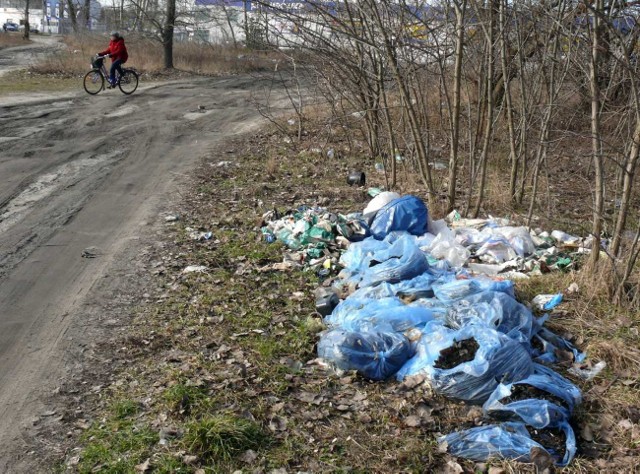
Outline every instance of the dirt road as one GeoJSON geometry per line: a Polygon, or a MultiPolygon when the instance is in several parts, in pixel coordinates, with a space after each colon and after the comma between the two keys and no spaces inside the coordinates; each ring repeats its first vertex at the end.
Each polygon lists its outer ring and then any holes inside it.
{"type": "Polygon", "coordinates": [[[39,418],[47,415],[43,400],[72,367],[70,353],[76,348],[90,343],[92,321],[78,321],[84,307],[114,297],[103,290],[103,281],[127,274],[127,259],[149,235],[149,223],[163,218],[158,214],[175,190],[176,179],[229,136],[250,130],[260,123],[259,116],[248,102],[251,91],[257,88],[256,78],[235,77],[224,79],[195,79],[144,87],[129,98],[116,91],[107,91],[93,98],[79,91],[70,97],[33,101],[26,105],[18,105],[19,100],[0,99],[0,311],[0,472],[23,472],[19,462],[25,430],[39,418]]]}
{"type": "Polygon", "coordinates": [[[31,43],[25,45],[14,47],[0,49],[0,77],[9,72],[27,67],[34,63],[41,56],[51,54],[51,51],[62,46],[60,42],[60,37],[54,36],[40,36],[32,35],[31,43]]]}

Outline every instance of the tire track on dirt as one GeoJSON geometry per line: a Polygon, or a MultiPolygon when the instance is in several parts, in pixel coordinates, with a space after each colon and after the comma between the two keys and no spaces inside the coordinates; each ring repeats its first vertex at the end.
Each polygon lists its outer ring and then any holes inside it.
{"type": "Polygon", "coordinates": [[[130,271],[121,256],[139,245],[147,230],[141,223],[154,219],[160,206],[168,200],[175,187],[175,177],[187,171],[227,136],[256,127],[263,120],[247,102],[251,93],[258,85],[255,77],[239,77],[232,80],[203,79],[165,84],[125,97],[112,93],[90,98],[81,96],[72,99],[64,114],[66,122],[59,122],[60,114],[43,114],[38,104],[8,108],[15,120],[0,121],[0,137],[8,130],[18,131],[38,126],[40,130],[15,142],[10,152],[0,160],[0,174],[9,178],[0,184],[0,276],[0,446],[0,472],[24,472],[31,461],[24,457],[25,435],[46,409],[47,396],[77,361],[67,356],[95,339],[91,321],[82,319],[85,306],[108,307],[109,301],[98,282],[130,271]],[[184,115],[202,107],[216,111],[191,120],[185,120],[184,115]],[[89,259],[80,257],[86,247],[98,247],[100,257],[89,259]]]}

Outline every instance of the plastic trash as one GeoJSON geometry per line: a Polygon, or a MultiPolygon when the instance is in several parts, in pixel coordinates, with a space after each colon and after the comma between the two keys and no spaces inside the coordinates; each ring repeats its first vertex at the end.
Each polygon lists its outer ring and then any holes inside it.
{"type": "Polygon", "coordinates": [[[183,274],[196,273],[207,273],[208,269],[208,267],[204,266],[195,265],[192,265],[185,267],[182,272],[183,274]]]}
{"type": "Polygon", "coordinates": [[[562,302],[563,298],[563,293],[552,295],[537,295],[531,302],[534,308],[538,309],[542,311],[550,311],[562,302]]]}
{"type": "Polygon", "coordinates": [[[514,227],[507,226],[503,227],[495,228],[495,233],[502,235],[509,243],[518,256],[523,257],[534,253],[536,249],[536,246],[530,233],[526,227],[514,227]]]}
{"type": "Polygon", "coordinates": [[[380,188],[373,187],[369,188],[368,187],[367,193],[372,199],[384,191],[380,188]]]}
{"type": "Polygon", "coordinates": [[[541,328],[533,337],[531,342],[532,350],[532,354],[537,362],[550,363],[555,363],[559,361],[559,353],[560,351],[572,354],[575,362],[581,363],[586,359],[586,354],[578,350],[575,346],[565,339],[557,335],[546,328],[541,328]]]}
{"type": "Polygon", "coordinates": [[[361,299],[369,298],[374,299],[378,299],[395,296],[409,300],[416,300],[420,298],[434,298],[433,287],[433,283],[438,280],[439,276],[435,275],[428,271],[412,279],[393,284],[384,282],[378,285],[360,288],[351,295],[350,298],[361,299]]]}
{"type": "Polygon", "coordinates": [[[562,231],[555,230],[551,233],[551,237],[556,240],[556,241],[566,245],[578,245],[581,240],[579,237],[573,236],[562,231]]]}
{"type": "Polygon", "coordinates": [[[404,196],[388,203],[377,212],[371,224],[371,232],[374,237],[379,240],[383,239],[390,233],[394,231],[405,231],[415,235],[424,235],[427,231],[428,211],[423,201],[414,196],[404,196]]]}
{"type": "Polygon", "coordinates": [[[352,218],[336,225],[339,236],[340,235],[352,242],[359,242],[370,236],[370,230],[367,223],[363,220],[356,218],[352,218]]]}
{"type": "Polygon", "coordinates": [[[350,274],[351,282],[362,287],[375,285],[384,282],[395,283],[411,279],[426,272],[429,268],[429,264],[423,252],[419,249],[410,235],[404,234],[399,237],[395,235],[390,235],[388,240],[377,242],[373,239],[367,239],[359,244],[354,244],[343,256],[341,260],[350,274]],[[388,242],[393,239],[393,243],[388,242]]]}
{"type": "Polygon", "coordinates": [[[601,361],[590,367],[584,367],[579,364],[575,365],[568,369],[569,372],[585,380],[589,381],[596,377],[607,365],[605,361],[601,361]]]}
{"type": "Polygon", "coordinates": [[[358,299],[350,297],[340,303],[324,321],[329,327],[335,327],[350,331],[361,331],[385,329],[395,332],[404,332],[414,328],[422,329],[428,323],[434,319],[434,313],[427,308],[405,305],[399,298],[367,299],[358,299]]]}
{"type": "Polygon", "coordinates": [[[533,334],[539,331],[540,325],[534,318],[530,310],[525,306],[518,302],[507,292],[487,290],[467,297],[457,302],[449,308],[445,320],[448,326],[457,329],[470,324],[483,324],[504,334],[508,337],[517,341],[528,344],[533,334]]]}
{"type": "Polygon", "coordinates": [[[326,288],[320,287],[316,292],[316,312],[323,316],[327,316],[331,314],[335,308],[340,302],[338,295],[334,292],[326,288]]]}
{"type": "Polygon", "coordinates": [[[366,332],[360,333],[341,330],[332,330],[322,334],[318,346],[318,355],[343,370],[355,370],[363,376],[372,380],[383,380],[393,376],[412,355],[413,351],[410,341],[402,334],[390,332],[379,333],[375,332],[366,332]]]}
{"type": "Polygon", "coordinates": [[[476,253],[479,258],[485,262],[492,263],[502,263],[513,259],[517,257],[517,253],[506,238],[499,236],[492,237],[483,244],[476,253]]]}
{"type": "Polygon", "coordinates": [[[470,252],[468,249],[457,243],[453,234],[449,231],[440,232],[432,242],[425,250],[438,259],[444,259],[452,266],[456,268],[462,267],[466,263],[470,256],[470,252]]]}
{"type": "Polygon", "coordinates": [[[416,355],[397,373],[397,378],[401,380],[408,376],[424,373],[435,390],[442,395],[475,403],[484,403],[495,389],[500,381],[509,383],[523,379],[530,375],[533,369],[531,358],[523,345],[492,329],[481,325],[470,325],[457,330],[447,328],[435,320],[426,326],[423,336],[416,346],[416,355]],[[447,362],[458,364],[450,368],[442,363],[441,356],[446,357],[447,362]]]}
{"type": "MultiPolygon", "coordinates": [[[[541,448],[548,452],[558,466],[565,466],[570,463],[575,455],[576,449],[575,435],[570,425],[566,421],[559,424],[554,431],[562,433],[565,439],[563,452],[559,452],[551,447],[546,447],[535,441],[524,423],[508,422],[497,425],[481,426],[458,432],[451,433],[438,439],[439,443],[445,447],[450,454],[460,457],[477,461],[484,461],[494,458],[499,458],[515,460],[523,462],[531,462],[531,448],[541,448]]],[[[551,430],[549,438],[554,437],[551,430]]],[[[532,428],[533,433],[538,431],[532,428]]],[[[545,430],[541,430],[543,435],[545,430]]]]}
{"type": "Polygon", "coordinates": [[[401,197],[400,194],[393,192],[387,191],[377,193],[369,203],[363,212],[364,217],[372,220],[376,213],[385,206],[391,202],[401,197]]]}
{"type": "Polygon", "coordinates": [[[541,429],[551,426],[556,426],[564,420],[568,420],[575,406],[581,402],[581,395],[579,389],[570,382],[557,374],[549,375],[541,373],[535,373],[525,379],[511,384],[500,384],[485,403],[483,409],[486,415],[498,420],[507,421],[521,421],[530,426],[541,429]]]}
{"type": "Polygon", "coordinates": [[[351,171],[347,177],[347,184],[351,186],[365,186],[366,182],[366,176],[364,172],[356,171],[351,171]]]}
{"type": "Polygon", "coordinates": [[[508,280],[501,281],[497,281],[486,279],[474,278],[472,279],[463,279],[434,284],[434,293],[437,298],[447,304],[452,304],[456,301],[484,291],[500,291],[512,297],[514,296],[514,283],[508,280]]]}

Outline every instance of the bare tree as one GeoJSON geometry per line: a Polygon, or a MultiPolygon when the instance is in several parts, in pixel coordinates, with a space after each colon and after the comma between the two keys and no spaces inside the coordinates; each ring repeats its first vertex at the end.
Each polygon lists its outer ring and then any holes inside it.
{"type": "Polygon", "coordinates": [[[176,0],[167,0],[166,9],[166,15],[164,25],[162,31],[162,37],[164,56],[164,65],[165,69],[173,69],[174,67],[173,49],[174,37],[174,30],[176,19],[176,0]]]}

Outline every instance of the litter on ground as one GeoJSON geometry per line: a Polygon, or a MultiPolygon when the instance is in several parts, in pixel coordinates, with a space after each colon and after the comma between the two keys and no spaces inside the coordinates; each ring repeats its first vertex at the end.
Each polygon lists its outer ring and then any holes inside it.
{"type": "Polygon", "coordinates": [[[548,311],[562,303],[562,295],[540,295],[526,305],[515,299],[513,280],[554,271],[566,271],[580,264],[581,256],[591,251],[589,241],[559,231],[547,232],[514,226],[504,219],[464,219],[455,211],[444,220],[432,221],[422,199],[375,190],[368,192],[374,197],[364,211],[343,216],[321,208],[302,207],[281,215],[275,210],[263,215],[263,234],[267,242],[280,241],[288,248],[284,263],[272,267],[279,270],[295,266],[317,272],[326,282],[316,293],[316,307],[327,327],[318,344],[318,355],[339,370],[354,370],[370,380],[424,378],[438,394],[482,406],[488,424],[448,434],[438,440],[450,454],[482,462],[495,456],[528,462],[537,450],[543,450],[559,467],[570,463],[576,451],[575,435],[569,421],[575,407],[581,402],[580,389],[548,366],[572,358],[574,373],[585,378],[595,377],[605,364],[585,365],[585,354],[569,342],[543,326],[548,316],[536,317],[532,310],[548,311]]]}

